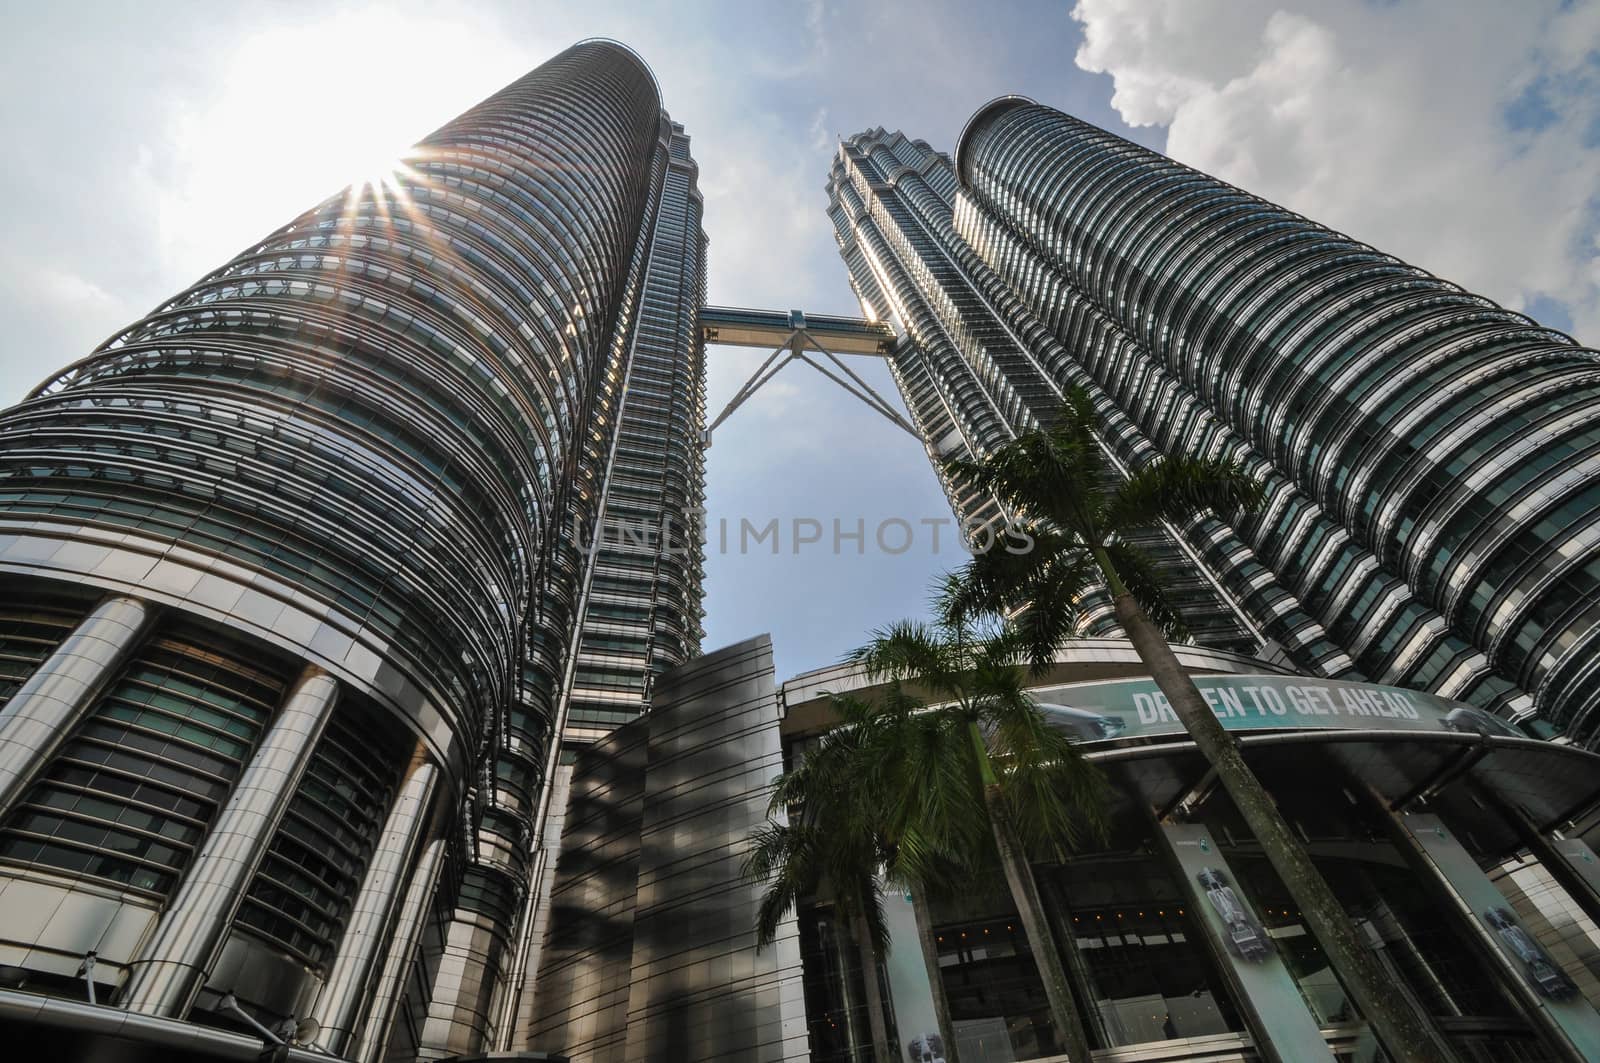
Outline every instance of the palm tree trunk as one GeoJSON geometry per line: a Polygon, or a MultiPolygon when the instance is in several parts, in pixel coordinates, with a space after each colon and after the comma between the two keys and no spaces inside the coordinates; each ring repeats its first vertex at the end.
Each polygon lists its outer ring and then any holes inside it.
{"type": "Polygon", "coordinates": [[[1089,1063],[1091,1056],[1087,1033],[1080,1015],[1053,935],[1044,914],[1044,907],[1030,866],[1005,818],[998,785],[985,786],[985,798],[1002,866],[1040,977],[1045,989],[1053,1023],[1065,1054],[1072,1063],[1089,1063]]]}
{"type": "Polygon", "coordinates": [[[836,953],[835,969],[839,979],[843,1003],[844,1025],[850,1063],[860,1063],[861,1057],[858,1047],[858,1038],[856,1030],[856,1001],[849,970],[847,957],[852,946],[851,935],[847,930],[845,921],[836,908],[830,921],[833,928],[836,953]]]}
{"type": "Polygon", "coordinates": [[[852,930],[856,940],[862,971],[875,1063],[895,1063],[895,1053],[889,1039],[878,969],[878,957],[870,927],[864,914],[859,909],[852,917],[852,930]]]}
{"type": "MultiPolygon", "coordinates": [[[[919,943],[926,967],[935,1012],[943,1044],[946,1063],[960,1063],[948,998],[942,978],[942,971],[938,961],[939,951],[925,890],[919,886],[912,889],[911,898],[918,931],[919,943]]],[[[909,1031],[901,1030],[901,1036],[906,1037],[909,1031]]]]}
{"type": "Polygon", "coordinates": [[[1112,1043],[1106,1029],[1105,1022],[1095,1001],[1096,987],[1071,925],[1070,909],[1057,895],[1042,894],[1046,920],[1061,928],[1066,944],[1063,956],[1069,982],[1074,988],[1076,996],[1083,996],[1082,1013],[1087,1022],[1087,1030],[1091,1040],[1107,1046],[1112,1043]]]}
{"type": "Polygon", "coordinates": [[[1094,551],[1112,592],[1116,617],[1172,709],[1212,768],[1312,930],[1342,983],[1393,1057],[1413,1063],[1448,1063],[1449,1057],[1435,1038],[1430,1019],[1410,1006],[1359,933],[1306,851],[1240,753],[1236,742],[1225,730],[1179,662],[1160,630],[1151,622],[1121,582],[1104,550],[1094,551]]]}

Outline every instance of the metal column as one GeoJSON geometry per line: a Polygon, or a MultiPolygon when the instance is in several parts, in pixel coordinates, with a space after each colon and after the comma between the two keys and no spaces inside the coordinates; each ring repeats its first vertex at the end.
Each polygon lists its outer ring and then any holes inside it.
{"type": "Polygon", "coordinates": [[[358,1035],[358,1024],[378,960],[401,905],[404,882],[418,851],[425,828],[431,819],[430,810],[439,772],[423,750],[419,749],[397,794],[352,909],[351,915],[313,1014],[321,1027],[321,1043],[334,1054],[342,1054],[346,1045],[358,1035]]]}
{"type": "Polygon", "coordinates": [[[129,1011],[183,1018],[217,958],[234,917],[338,699],[338,681],[315,666],[305,668],[250,761],[139,959],[131,963],[132,974],[120,1003],[129,1011]]]}
{"type": "Polygon", "coordinates": [[[154,613],[154,607],[133,598],[117,596],[100,603],[22,685],[0,711],[0,815],[9,810],[86,713],[144,633],[154,613]]]}
{"type": "Polygon", "coordinates": [[[406,889],[404,899],[397,914],[390,943],[372,993],[366,1016],[358,1025],[360,1031],[354,1050],[345,1052],[346,1057],[366,1063],[376,1063],[384,1055],[396,1014],[404,994],[406,978],[418,947],[447,851],[447,825],[440,821],[423,847],[406,889]]]}

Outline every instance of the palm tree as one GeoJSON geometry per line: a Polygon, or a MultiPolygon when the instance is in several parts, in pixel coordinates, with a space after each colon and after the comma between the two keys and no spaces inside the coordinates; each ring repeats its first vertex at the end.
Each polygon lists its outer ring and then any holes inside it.
{"type": "MultiPolygon", "coordinates": [[[[1066,735],[1052,728],[1025,689],[1017,638],[1007,630],[980,631],[964,617],[928,623],[904,621],[874,632],[871,642],[850,655],[871,680],[888,683],[861,741],[863,770],[875,776],[888,837],[893,840],[891,875],[911,885],[916,903],[954,867],[975,875],[997,855],[1045,988],[1054,1025],[1071,1060],[1089,1060],[1089,1042],[1030,867],[1029,855],[1062,854],[1088,833],[1103,833],[1104,780],[1066,735]]],[[[957,1050],[939,980],[935,942],[923,940],[948,1058],[957,1050]]],[[[918,907],[919,931],[924,939],[932,938],[925,907],[918,907]]]]}
{"type": "MultiPolygon", "coordinates": [[[[767,883],[757,917],[758,949],[773,942],[782,919],[801,899],[825,885],[832,893],[841,954],[849,938],[853,938],[862,969],[868,1017],[876,1063],[892,1063],[897,1056],[890,1043],[878,975],[880,957],[890,945],[883,920],[880,870],[891,857],[879,825],[879,804],[868,788],[869,776],[860,771],[861,748],[869,729],[844,726],[826,734],[795,769],[777,777],[769,803],[768,822],[753,833],[743,872],[748,880],[767,883]]],[[[839,708],[847,721],[866,715],[866,706],[839,699],[839,708]]]]}
{"type": "Polygon", "coordinates": [[[1153,566],[1124,536],[1163,522],[1185,522],[1210,510],[1224,514],[1260,506],[1261,488],[1235,464],[1169,457],[1116,482],[1098,441],[1091,399],[1080,387],[1067,390],[1057,421],[1048,430],[1025,433],[979,462],[953,461],[946,467],[997,497],[1031,523],[1035,547],[1025,554],[993,549],[975,556],[961,575],[961,587],[945,601],[952,618],[989,613],[1011,615],[1036,669],[1045,666],[1076,623],[1074,604],[1097,577],[1110,590],[1117,619],[1157,685],[1226,790],[1313,930],[1335,970],[1394,1058],[1444,1062],[1426,1019],[1409,1007],[1345,913],[1309,855],[1173,653],[1166,636],[1182,632],[1181,621],[1164,600],[1153,566]]]}

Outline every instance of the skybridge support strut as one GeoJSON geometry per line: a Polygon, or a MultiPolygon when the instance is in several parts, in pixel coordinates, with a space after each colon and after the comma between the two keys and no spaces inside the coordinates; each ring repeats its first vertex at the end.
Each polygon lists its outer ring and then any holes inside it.
{"type": "Polygon", "coordinates": [[[891,355],[896,337],[886,324],[845,318],[813,317],[810,321],[799,311],[782,312],[738,310],[710,307],[702,308],[701,333],[706,343],[764,347],[776,340],[780,341],[701,434],[703,447],[710,447],[713,431],[792,361],[805,363],[919,442],[922,436],[893,405],[840,358],[840,353],[881,358],[891,355]]]}

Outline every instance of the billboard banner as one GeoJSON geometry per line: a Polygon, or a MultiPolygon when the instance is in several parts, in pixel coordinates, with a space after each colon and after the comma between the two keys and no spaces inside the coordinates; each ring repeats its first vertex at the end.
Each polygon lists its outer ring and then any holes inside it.
{"type": "Polygon", "coordinates": [[[1184,891],[1220,961],[1226,963],[1252,1017],[1251,1028],[1267,1042],[1258,1046],[1265,1058],[1277,1061],[1333,1063],[1335,1058],[1282,957],[1204,825],[1164,823],[1158,834],[1180,869],[1184,891]]]}
{"type": "Polygon", "coordinates": [[[883,958],[895,1023],[899,1033],[898,1059],[903,1063],[945,1063],[945,1056],[926,965],[921,948],[914,910],[910,895],[896,890],[885,890],[883,897],[883,917],[892,945],[883,958]]]}
{"type": "Polygon", "coordinates": [[[1475,860],[1438,817],[1431,814],[1410,814],[1397,817],[1400,828],[1407,831],[1457,896],[1468,917],[1479,921],[1480,927],[1530,1001],[1547,1019],[1547,1030],[1570,1045],[1578,1059],[1600,1060],[1600,1016],[1582,995],[1573,980],[1525,928],[1512,907],[1475,860]]]}
{"type": "MultiPolygon", "coordinates": [[[[1453,731],[1491,736],[1528,737],[1517,728],[1485,711],[1453,700],[1417,691],[1366,683],[1275,675],[1213,675],[1192,678],[1225,729],[1245,731],[1316,729],[1453,731]]],[[[1184,734],[1167,699],[1150,679],[1139,679],[1040,687],[1029,691],[1053,725],[1084,741],[1094,741],[1184,734]]]]}

